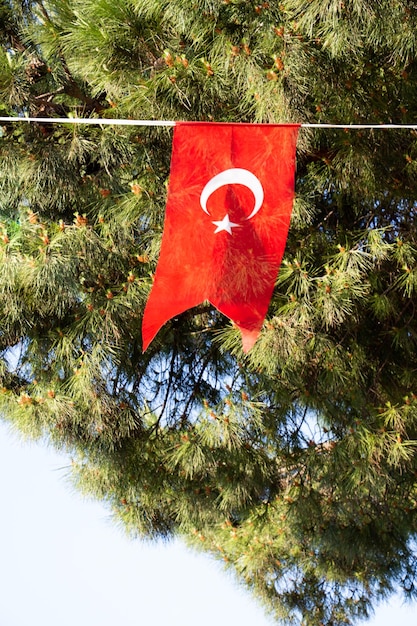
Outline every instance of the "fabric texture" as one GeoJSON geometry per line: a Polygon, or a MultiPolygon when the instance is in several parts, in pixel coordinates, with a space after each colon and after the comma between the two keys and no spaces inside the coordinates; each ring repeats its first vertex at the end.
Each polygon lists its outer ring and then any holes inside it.
{"type": "Polygon", "coordinates": [[[241,331],[244,351],[248,351],[256,341],[266,315],[285,246],[291,215],[294,192],[295,151],[299,125],[268,125],[185,122],[175,125],[164,230],[160,254],[153,285],[145,310],[142,327],[144,351],[164,323],[173,317],[207,300],[221,312],[232,320],[241,331]]]}

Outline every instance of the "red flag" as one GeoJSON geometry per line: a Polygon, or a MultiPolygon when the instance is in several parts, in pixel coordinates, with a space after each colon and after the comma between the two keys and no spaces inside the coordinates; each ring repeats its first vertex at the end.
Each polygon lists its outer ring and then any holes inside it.
{"type": "Polygon", "coordinates": [[[151,292],[145,309],[142,328],[144,351],[163,324],[171,318],[207,300],[236,324],[241,331],[244,351],[248,351],[256,341],[267,311],[285,246],[290,219],[294,192],[295,150],[299,125],[275,125],[231,124],[196,122],[182,122],[175,125],[165,222],[160,255],[151,292]]]}

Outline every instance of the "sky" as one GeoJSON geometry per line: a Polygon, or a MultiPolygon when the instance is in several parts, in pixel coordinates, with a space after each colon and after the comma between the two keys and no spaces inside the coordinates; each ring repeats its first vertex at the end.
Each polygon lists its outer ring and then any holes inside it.
{"type": "MultiPolygon", "coordinates": [[[[242,626],[272,626],[276,623],[267,617],[262,609],[217,562],[204,555],[191,552],[179,542],[152,544],[130,539],[113,522],[103,504],[84,499],[71,486],[67,478],[69,459],[40,444],[23,442],[0,421],[0,626],[196,626],[232,626],[235,622],[242,626]]],[[[416,626],[417,605],[402,606],[400,600],[396,599],[379,607],[371,621],[361,623],[370,626],[392,626],[396,621],[403,626],[416,626]]]]}

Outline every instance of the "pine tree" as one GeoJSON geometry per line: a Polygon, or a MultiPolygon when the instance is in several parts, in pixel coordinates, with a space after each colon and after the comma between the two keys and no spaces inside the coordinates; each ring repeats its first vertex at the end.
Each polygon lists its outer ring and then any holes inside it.
{"type": "MultiPolygon", "coordinates": [[[[40,124],[3,123],[0,140],[0,404],[2,416],[28,437],[43,438],[73,455],[73,479],[80,489],[107,503],[130,534],[147,537],[178,536],[223,560],[280,621],[307,626],[343,626],[367,616],[373,604],[399,587],[411,599],[416,595],[417,428],[416,347],[417,232],[416,213],[417,131],[411,130],[301,129],[298,145],[296,199],[285,256],[261,338],[247,356],[242,353],[238,330],[206,303],[170,321],[143,355],[140,337],[141,316],[152,283],[162,231],[172,132],[169,128],[92,127],[40,124]]],[[[264,2],[244,0],[0,0],[0,115],[265,122],[388,123],[413,124],[417,109],[417,7],[412,0],[327,0],[264,2]]]]}

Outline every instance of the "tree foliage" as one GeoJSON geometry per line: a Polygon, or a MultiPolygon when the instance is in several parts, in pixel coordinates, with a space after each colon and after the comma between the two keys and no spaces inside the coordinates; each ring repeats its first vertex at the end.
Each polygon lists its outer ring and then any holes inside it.
{"type": "MultiPolygon", "coordinates": [[[[159,252],[170,158],[171,130],[162,128],[93,127],[40,124],[3,123],[0,140],[0,404],[2,415],[27,436],[43,438],[74,455],[73,478],[81,490],[107,502],[117,518],[131,534],[150,537],[181,535],[194,545],[223,559],[278,619],[303,626],[346,626],[367,615],[374,602],[400,587],[408,597],[416,596],[417,426],[417,276],[416,211],[417,133],[413,130],[301,129],[298,147],[296,200],[285,256],[262,335],[249,355],[242,354],[238,330],[206,303],[167,323],[144,355],[140,344],[141,319],[159,252]]],[[[258,2],[248,0],[0,0],[0,115],[61,116],[259,122],[414,123],[417,109],[417,7],[412,0],[329,0],[258,2]]]]}

